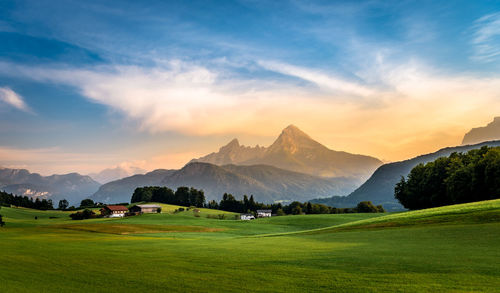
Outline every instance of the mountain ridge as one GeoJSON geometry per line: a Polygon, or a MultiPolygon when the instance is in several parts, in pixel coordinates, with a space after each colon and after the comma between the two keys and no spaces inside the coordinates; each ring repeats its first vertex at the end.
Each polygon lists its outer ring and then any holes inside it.
{"type": "Polygon", "coordinates": [[[354,177],[359,179],[360,184],[378,167],[382,165],[382,161],[376,158],[364,155],[354,154],[342,151],[335,151],[330,149],[313,139],[294,125],[290,125],[285,128],[274,142],[268,148],[257,146],[253,148],[240,145],[238,140],[234,139],[229,143],[219,149],[219,152],[210,154],[206,156],[191,160],[190,162],[203,162],[215,164],[220,166],[228,164],[245,165],[257,165],[261,164],[274,166],[279,168],[322,177],[354,177]]]}
{"type": "Polygon", "coordinates": [[[462,141],[462,145],[474,144],[483,142],[487,141],[500,140],[500,117],[494,117],[494,120],[483,127],[472,128],[470,131],[465,134],[462,141]]]}
{"type": "Polygon", "coordinates": [[[78,204],[80,200],[91,195],[99,188],[100,184],[87,175],[82,175],[76,172],[61,175],[55,174],[48,176],[43,176],[37,173],[32,173],[25,169],[20,169],[0,168],[0,189],[7,192],[34,198],[40,197],[41,198],[52,199],[55,205],[57,205],[57,200],[66,199],[72,204],[78,204]]]}

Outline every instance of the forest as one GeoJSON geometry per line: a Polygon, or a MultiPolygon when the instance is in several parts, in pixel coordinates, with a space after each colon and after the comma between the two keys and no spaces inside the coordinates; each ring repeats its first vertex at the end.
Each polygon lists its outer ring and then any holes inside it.
{"type": "Polygon", "coordinates": [[[41,210],[48,210],[53,209],[53,205],[52,200],[48,199],[42,199],[36,198],[34,201],[32,198],[25,196],[21,196],[15,195],[1,191],[0,192],[0,206],[9,206],[13,205],[13,206],[29,208],[41,210]]]}
{"type": "Polygon", "coordinates": [[[500,147],[488,147],[486,146],[479,149],[472,150],[466,153],[453,153],[448,157],[442,157],[426,164],[420,164],[413,168],[407,178],[402,177],[400,181],[395,187],[395,198],[406,208],[411,210],[422,209],[441,206],[500,198],[500,147]]]}

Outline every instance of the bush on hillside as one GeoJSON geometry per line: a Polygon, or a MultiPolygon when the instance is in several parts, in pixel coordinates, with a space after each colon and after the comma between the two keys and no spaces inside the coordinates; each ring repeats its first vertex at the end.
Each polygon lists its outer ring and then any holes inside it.
{"type": "Polygon", "coordinates": [[[85,210],[71,214],[70,213],[70,217],[74,220],[80,220],[93,218],[97,218],[97,216],[92,210],[86,209],[85,210]]]}
{"type": "Polygon", "coordinates": [[[380,205],[378,206],[372,205],[374,204],[370,201],[363,201],[357,204],[356,211],[359,213],[372,213],[385,212],[384,208],[380,205]]]}

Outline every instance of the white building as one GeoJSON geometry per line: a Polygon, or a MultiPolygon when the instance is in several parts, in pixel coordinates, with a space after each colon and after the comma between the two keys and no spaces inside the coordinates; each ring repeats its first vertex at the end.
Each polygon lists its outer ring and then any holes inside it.
{"type": "Polygon", "coordinates": [[[254,220],[255,218],[253,214],[241,214],[240,217],[241,220],[254,220]]]}
{"type": "Polygon", "coordinates": [[[257,216],[258,218],[267,217],[271,217],[272,215],[272,210],[257,210],[257,216]]]}

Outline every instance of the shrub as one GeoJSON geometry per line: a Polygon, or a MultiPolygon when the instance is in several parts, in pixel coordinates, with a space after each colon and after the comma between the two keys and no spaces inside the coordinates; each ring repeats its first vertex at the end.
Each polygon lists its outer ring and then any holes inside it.
{"type": "Polygon", "coordinates": [[[356,209],[358,213],[375,213],[379,212],[379,209],[375,206],[373,205],[371,201],[363,201],[359,203],[358,204],[356,208],[356,209]]]}
{"type": "Polygon", "coordinates": [[[85,210],[71,214],[70,213],[70,217],[74,220],[81,220],[85,219],[96,218],[97,217],[95,213],[92,210],[86,209],[85,210]]]}

